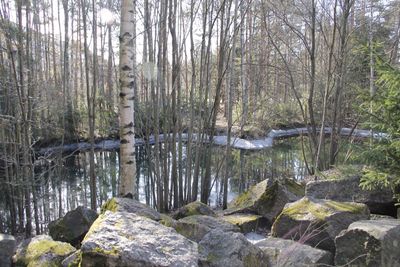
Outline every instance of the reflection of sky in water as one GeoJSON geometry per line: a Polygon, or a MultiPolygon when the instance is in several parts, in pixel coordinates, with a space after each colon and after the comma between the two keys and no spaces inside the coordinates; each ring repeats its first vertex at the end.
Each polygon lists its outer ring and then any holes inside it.
{"type": "MultiPolygon", "coordinates": [[[[74,155],[66,159],[61,164],[54,161],[52,167],[46,166],[34,170],[38,174],[37,185],[37,194],[39,209],[39,216],[44,226],[50,221],[58,218],[60,214],[64,214],[80,205],[90,207],[89,166],[89,152],[74,155]]],[[[250,186],[262,180],[272,177],[294,177],[300,180],[304,176],[305,170],[300,147],[297,141],[293,139],[278,143],[274,147],[263,150],[249,151],[232,150],[232,156],[229,165],[229,175],[228,202],[238,195],[240,190],[245,190],[250,186]]],[[[108,199],[117,195],[119,175],[118,167],[119,154],[115,151],[95,152],[97,194],[98,208],[108,199]]],[[[153,205],[153,199],[149,192],[157,192],[157,188],[151,189],[155,179],[153,171],[154,167],[154,159],[152,153],[147,153],[145,147],[138,147],[136,154],[137,163],[139,196],[141,202],[153,205]]],[[[210,193],[210,206],[217,206],[222,203],[221,186],[225,171],[224,155],[226,150],[222,147],[214,147],[211,155],[212,189],[210,193]]],[[[187,163],[186,150],[183,146],[181,167],[184,181],[187,163]]],[[[168,152],[168,160],[170,165],[172,154],[168,152]]],[[[4,202],[0,197],[0,206],[4,207],[4,202]]],[[[0,212],[4,217],[9,213],[0,212]]],[[[194,157],[192,163],[194,167],[194,157]]],[[[171,171],[171,165],[168,170],[171,171]]]]}

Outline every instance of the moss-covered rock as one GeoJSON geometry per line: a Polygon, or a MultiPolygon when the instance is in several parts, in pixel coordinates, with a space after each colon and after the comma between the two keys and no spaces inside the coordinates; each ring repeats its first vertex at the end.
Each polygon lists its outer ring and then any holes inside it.
{"type": "Polygon", "coordinates": [[[225,212],[226,215],[237,213],[256,213],[268,219],[271,224],[279,214],[285,205],[286,203],[295,201],[304,196],[304,186],[291,179],[285,179],[281,181],[276,180],[272,181],[267,179],[253,186],[247,191],[239,196],[230,203],[229,202],[228,208],[225,212]]]}
{"type": "Polygon", "coordinates": [[[106,202],[102,207],[101,209],[101,213],[105,213],[105,211],[120,212],[125,212],[137,214],[137,215],[145,217],[155,221],[159,221],[161,220],[160,213],[144,204],[136,200],[128,198],[120,198],[114,197],[106,202]]]}
{"type": "Polygon", "coordinates": [[[74,210],[70,211],[63,217],[49,224],[49,233],[51,237],[55,240],[64,242],[68,242],[74,246],[79,246],[80,243],[84,236],[87,232],[92,224],[98,216],[96,212],[90,209],[83,207],[79,207],[74,210]]]}
{"type": "Polygon", "coordinates": [[[213,217],[204,215],[195,215],[183,218],[177,221],[175,228],[178,233],[194,241],[199,242],[206,234],[212,230],[217,229],[227,232],[240,232],[240,228],[230,223],[225,221],[218,218],[213,217]]]}
{"type": "Polygon", "coordinates": [[[268,221],[263,217],[259,215],[251,214],[231,214],[233,215],[228,215],[221,217],[221,219],[239,227],[243,233],[247,233],[252,232],[259,230],[266,230],[264,229],[270,226],[270,225],[268,221]]]}
{"type": "Polygon", "coordinates": [[[178,234],[173,228],[164,226],[159,223],[145,217],[139,216],[133,213],[104,211],[94,223],[82,242],[81,250],[82,254],[81,266],[89,267],[106,266],[196,266],[198,259],[198,251],[197,244],[178,234]]]}
{"type": "Polygon", "coordinates": [[[203,238],[199,244],[200,260],[200,266],[218,267],[222,266],[253,267],[261,267],[268,266],[268,257],[262,250],[251,243],[245,238],[243,234],[239,233],[225,232],[217,229],[211,231],[203,238]]]}
{"type": "Polygon", "coordinates": [[[296,202],[287,204],[272,226],[272,235],[276,237],[281,237],[298,240],[302,240],[302,242],[330,251],[334,253],[334,239],[342,230],[347,228],[353,222],[365,219],[369,219],[369,210],[367,206],[363,204],[351,202],[338,202],[330,200],[323,200],[304,197],[296,202]]]}
{"type": "Polygon", "coordinates": [[[175,212],[171,215],[174,219],[178,220],[182,218],[194,215],[199,215],[216,216],[216,214],[210,207],[203,203],[198,201],[196,201],[188,204],[182,207],[175,212]]]}
{"type": "Polygon", "coordinates": [[[76,251],[74,247],[67,243],[63,242],[55,241],[49,236],[44,235],[40,235],[30,239],[24,240],[18,247],[15,258],[16,260],[16,266],[20,266],[35,267],[39,266],[46,267],[56,267],[61,266],[61,262],[68,256],[76,251]]]}
{"type": "Polygon", "coordinates": [[[177,221],[169,216],[165,214],[160,214],[161,221],[160,219],[159,223],[165,226],[174,228],[176,227],[177,221]]]}
{"type": "Polygon", "coordinates": [[[396,215],[396,211],[394,203],[393,194],[390,188],[382,188],[371,190],[365,190],[360,187],[360,180],[364,172],[363,166],[356,166],[350,165],[336,168],[318,174],[317,180],[315,181],[308,182],[306,186],[306,196],[309,197],[323,199],[329,199],[342,202],[354,202],[363,203],[367,205],[372,213],[387,215],[395,217],[396,215]]]}

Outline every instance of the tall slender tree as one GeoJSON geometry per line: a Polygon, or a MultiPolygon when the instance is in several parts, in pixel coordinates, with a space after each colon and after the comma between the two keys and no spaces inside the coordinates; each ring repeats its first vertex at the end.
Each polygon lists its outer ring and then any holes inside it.
{"type": "Polygon", "coordinates": [[[123,0],[121,8],[120,48],[120,62],[119,66],[120,76],[120,144],[120,168],[121,178],[119,190],[119,194],[125,196],[131,196],[137,199],[136,186],[136,170],[135,153],[134,118],[135,66],[134,58],[135,52],[134,47],[135,37],[133,33],[136,26],[134,17],[135,7],[135,1],[129,0],[123,0]]]}

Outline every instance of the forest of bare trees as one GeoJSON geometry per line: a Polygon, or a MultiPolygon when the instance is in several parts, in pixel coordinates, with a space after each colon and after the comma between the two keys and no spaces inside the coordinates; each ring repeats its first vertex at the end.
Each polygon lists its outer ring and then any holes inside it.
{"type": "MultiPolygon", "coordinates": [[[[121,175],[135,176],[134,152],[133,148],[134,136],[149,140],[154,137],[154,152],[148,157],[151,167],[152,203],[160,212],[174,209],[194,200],[208,202],[213,181],[211,169],[212,137],[219,134],[227,135],[228,144],[224,150],[225,163],[221,170],[223,199],[221,205],[226,208],[232,155],[231,140],[237,137],[252,138],[263,136],[272,128],[307,127],[309,134],[301,137],[305,164],[309,175],[336,165],[339,153],[345,153],[340,132],[343,127],[354,129],[369,121],[362,104],[363,96],[375,94],[375,55],[379,54],[394,66],[399,64],[400,16],[400,2],[395,0],[314,0],[292,1],[254,0],[170,0],[166,1],[148,0],[0,0],[0,189],[6,209],[2,215],[7,214],[7,225],[11,233],[25,232],[28,237],[34,229],[38,233],[42,232],[41,221],[48,220],[37,203],[44,193],[36,188],[46,180],[36,174],[37,167],[49,164],[55,173],[66,155],[61,153],[50,157],[36,153],[41,147],[87,141],[91,144],[88,166],[90,181],[91,209],[98,209],[94,145],[98,140],[121,137],[121,157],[126,160],[121,166],[121,175]],[[332,135],[323,135],[325,127],[332,128],[332,135]],[[182,134],[187,134],[189,142],[182,142],[182,134]],[[120,19],[122,15],[129,17],[129,22],[120,19]],[[126,88],[134,90],[132,95],[126,88]],[[163,142],[158,141],[163,134],[163,142]]],[[[120,194],[131,193],[136,184],[120,184],[120,194]]]]}

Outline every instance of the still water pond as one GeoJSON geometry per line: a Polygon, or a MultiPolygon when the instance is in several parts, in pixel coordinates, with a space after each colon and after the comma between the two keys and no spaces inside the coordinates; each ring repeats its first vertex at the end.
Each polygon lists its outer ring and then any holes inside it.
{"type": "MultiPolygon", "coordinates": [[[[38,213],[41,226],[45,229],[49,222],[58,218],[79,205],[90,207],[89,166],[89,152],[83,152],[66,156],[61,159],[53,159],[51,163],[35,168],[36,177],[35,182],[36,195],[38,200],[38,213]]],[[[276,142],[273,147],[256,151],[249,151],[233,149],[231,162],[229,163],[230,175],[228,190],[228,201],[232,200],[236,195],[245,190],[250,186],[264,179],[274,177],[293,177],[299,181],[305,176],[306,172],[299,139],[294,138],[276,142]]],[[[98,208],[110,198],[117,195],[119,176],[119,151],[96,151],[95,156],[98,208]]],[[[137,177],[140,201],[154,207],[151,194],[154,190],[154,151],[153,147],[140,146],[136,148],[137,177]]],[[[209,202],[211,206],[219,206],[222,201],[221,183],[224,172],[224,159],[225,151],[223,147],[213,147],[211,155],[206,155],[202,157],[211,157],[212,187],[209,202]]],[[[0,218],[3,222],[7,221],[8,214],[5,205],[5,201],[0,195],[0,218]]],[[[178,166],[184,175],[187,164],[185,146],[182,148],[182,160],[178,166]]],[[[169,152],[167,161],[170,165],[172,156],[169,152]]]]}

